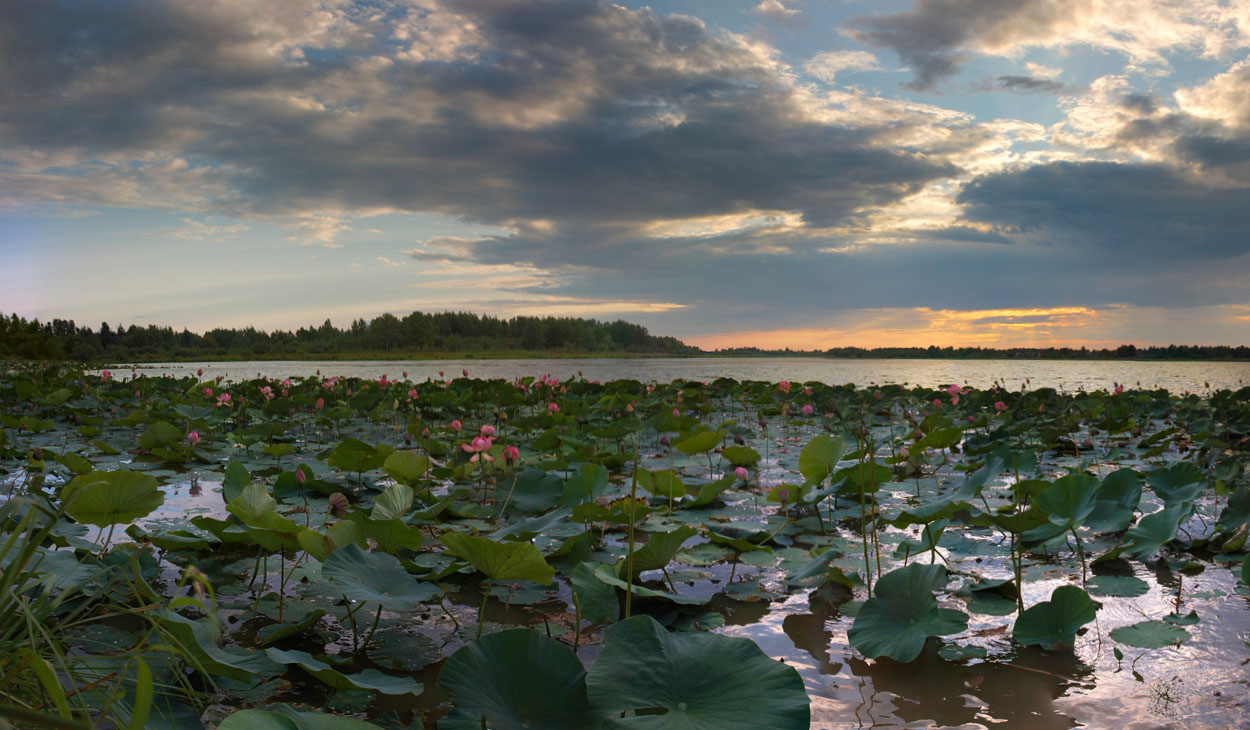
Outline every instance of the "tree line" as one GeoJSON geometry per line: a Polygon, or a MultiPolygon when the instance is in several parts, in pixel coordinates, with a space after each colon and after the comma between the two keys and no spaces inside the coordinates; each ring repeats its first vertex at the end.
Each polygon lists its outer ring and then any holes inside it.
{"type": "Polygon", "coordinates": [[[620,320],[606,322],[590,319],[554,317],[517,317],[506,319],[463,312],[424,313],[414,312],[401,318],[388,313],[368,321],[359,318],[343,329],[334,326],[328,318],[320,327],[301,327],[296,331],[216,328],[202,334],[161,325],[112,325],[103,321],[97,331],[69,320],[55,319],[45,322],[0,314],[0,357],[13,358],[119,362],[165,360],[329,357],[351,355],[394,357],[435,353],[537,352],[549,353],[694,354],[700,351],[672,337],[651,335],[645,327],[620,320]]]}

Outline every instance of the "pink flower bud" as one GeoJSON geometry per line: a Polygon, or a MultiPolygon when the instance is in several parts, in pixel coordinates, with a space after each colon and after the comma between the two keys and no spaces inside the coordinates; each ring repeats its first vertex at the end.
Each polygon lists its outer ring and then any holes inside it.
{"type": "Polygon", "coordinates": [[[742,466],[737,466],[734,471],[737,478],[743,481],[747,481],[749,476],[749,472],[746,468],[742,466]]]}
{"type": "Polygon", "coordinates": [[[449,427],[453,431],[458,432],[462,430],[462,424],[460,420],[456,419],[451,422],[449,427]]]}
{"type": "Polygon", "coordinates": [[[495,430],[494,426],[490,425],[482,425],[480,429],[480,434],[484,437],[493,437],[495,434],[495,430]]]}
{"type": "Polygon", "coordinates": [[[193,430],[187,434],[186,438],[189,443],[193,446],[197,445],[203,438],[197,432],[193,430]]]}
{"type": "Polygon", "coordinates": [[[315,403],[315,408],[318,410],[323,410],[325,403],[323,398],[319,397],[315,403]]]}
{"type": "Polygon", "coordinates": [[[519,457],[519,450],[514,446],[508,446],[503,451],[503,457],[508,464],[514,463],[519,457]]]}
{"type": "Polygon", "coordinates": [[[295,471],[295,478],[298,484],[302,486],[306,484],[307,478],[305,471],[301,468],[295,471]]]}
{"type": "Polygon", "coordinates": [[[814,407],[810,404],[804,404],[801,409],[802,413],[809,416],[814,412],[814,407]]]}
{"type": "Polygon", "coordinates": [[[554,414],[560,411],[560,408],[557,403],[553,402],[548,405],[547,410],[548,408],[549,413],[554,414]]]}
{"type": "Polygon", "coordinates": [[[347,499],[342,493],[336,492],[329,496],[328,500],[330,512],[334,515],[340,517],[346,514],[349,504],[347,499]]]}

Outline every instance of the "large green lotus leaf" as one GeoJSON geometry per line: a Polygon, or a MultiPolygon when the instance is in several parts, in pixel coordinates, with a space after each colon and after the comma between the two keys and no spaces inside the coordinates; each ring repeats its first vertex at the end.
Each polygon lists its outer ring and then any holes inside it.
{"type": "Polygon", "coordinates": [[[564,483],[558,475],[534,468],[525,468],[511,480],[505,479],[501,480],[499,485],[500,499],[507,499],[508,508],[523,512],[534,513],[544,512],[557,505],[564,493],[564,483]]]}
{"type": "Polygon", "coordinates": [[[1204,476],[1200,468],[1191,462],[1179,462],[1166,468],[1153,471],[1147,475],[1146,482],[1160,499],[1170,506],[1186,502],[1192,502],[1202,493],[1204,476]]]}
{"type": "Polygon", "coordinates": [[[841,437],[835,438],[827,434],[822,434],[813,438],[805,445],[800,454],[798,464],[800,473],[805,477],[807,484],[811,485],[820,484],[834,472],[838,462],[845,451],[845,442],[841,437]]]}
{"type": "Polygon", "coordinates": [[[350,472],[363,472],[382,468],[388,457],[395,453],[390,446],[383,444],[376,447],[370,446],[354,438],[350,438],[339,444],[329,455],[327,459],[328,464],[350,472]]]}
{"type": "Polygon", "coordinates": [[[66,506],[66,512],[76,521],[101,527],[128,523],[148,515],[164,503],[164,495],[159,489],[156,479],[146,474],[128,471],[93,471],[73,478],[61,491],[61,500],[66,506]]]}
{"type": "Polygon", "coordinates": [[[527,629],[513,629],[482,637],[457,650],[442,666],[437,681],[439,687],[449,695],[456,708],[438,725],[445,730],[477,730],[483,726],[499,730],[555,730],[592,729],[600,726],[601,720],[588,701],[585,669],[570,648],[559,642],[527,629]]]}
{"type": "Polygon", "coordinates": [[[421,603],[441,595],[442,591],[435,585],[418,581],[404,570],[396,557],[385,553],[367,552],[353,543],[336,550],[327,557],[322,566],[322,575],[333,582],[338,591],[354,600],[376,602],[388,609],[401,611],[414,609],[421,603]]]}
{"type": "Polygon", "coordinates": [[[610,713],[609,726],[654,730],[757,730],[761,728],[805,730],[810,727],[810,702],[798,671],[767,656],[752,640],[702,632],[671,634],[650,616],[636,616],[606,628],[604,649],[587,675],[587,690],[594,706],[610,713]],[[617,719],[620,713],[647,708],[663,708],[667,712],[617,719]]]}
{"type": "Polygon", "coordinates": [[[1243,485],[1233,492],[1228,498],[1225,508],[1221,511],[1217,524],[1222,531],[1234,531],[1242,525],[1250,523],[1250,486],[1243,485]]]}
{"type": "Polygon", "coordinates": [[[615,587],[601,581],[594,573],[597,564],[590,562],[582,562],[575,567],[571,576],[572,589],[580,610],[582,618],[597,624],[607,624],[615,622],[619,618],[620,607],[615,587]]]}
{"type": "Polygon", "coordinates": [[[674,472],[667,470],[660,470],[654,471],[640,470],[638,474],[638,485],[651,494],[666,499],[683,497],[687,493],[685,485],[674,472]]]}
{"type": "Polygon", "coordinates": [[[354,544],[362,548],[366,546],[366,534],[358,524],[349,520],[342,520],[329,527],[324,533],[308,528],[301,529],[296,535],[296,539],[300,547],[318,560],[323,562],[334,551],[350,544],[354,544]]]}
{"type": "Polygon", "coordinates": [[[226,509],[250,528],[257,528],[249,531],[258,542],[270,550],[276,549],[275,539],[283,535],[294,535],[302,529],[297,523],[276,513],[276,502],[263,485],[257,483],[246,486],[238,497],[227,504],[226,509]],[[280,535],[264,535],[265,531],[280,535]]]}
{"type": "Polygon", "coordinates": [[[539,550],[530,542],[496,542],[489,539],[470,536],[458,533],[447,533],[442,536],[442,542],[451,552],[468,561],[480,572],[493,580],[529,580],[544,585],[550,585],[554,578],[554,570],[546,561],[539,550]]]}
{"type": "Polygon", "coordinates": [[[1189,502],[1183,502],[1169,506],[1164,509],[1141,518],[1136,526],[1128,530],[1125,534],[1128,553],[1135,558],[1144,562],[1154,557],[1162,547],[1176,537],[1180,523],[1193,507],[1189,502]]]}
{"type": "Polygon", "coordinates": [[[419,527],[415,525],[409,525],[399,519],[379,521],[361,516],[356,522],[366,537],[375,541],[379,550],[388,553],[395,554],[402,550],[416,550],[420,548],[423,542],[419,527]]]}
{"type": "Polygon", "coordinates": [[[609,483],[610,475],[606,467],[600,464],[584,463],[579,466],[578,471],[566,481],[559,504],[563,506],[573,506],[596,499],[604,494],[609,483]]]}
{"type": "MultiPolygon", "coordinates": [[[[672,532],[662,533],[652,533],[644,547],[634,550],[632,568],[635,576],[646,570],[658,570],[667,566],[680,550],[684,542],[689,538],[697,534],[696,530],[688,526],[682,526],[672,532]]],[[[622,569],[626,566],[622,562],[622,569]]]]}
{"type": "Polygon", "coordinates": [[[431,464],[430,460],[426,455],[408,451],[401,451],[389,455],[385,460],[382,466],[382,470],[401,484],[409,485],[424,475],[430,468],[431,464]]]}
{"type": "Polygon", "coordinates": [[[163,629],[174,639],[174,643],[182,653],[190,658],[192,665],[210,675],[223,676],[242,681],[252,681],[259,677],[268,677],[280,672],[281,668],[267,658],[265,654],[234,647],[221,647],[217,645],[221,634],[220,628],[209,618],[197,620],[189,619],[173,611],[166,611],[159,620],[163,629]]]}
{"type": "Polygon", "coordinates": [[[1086,474],[1069,474],[1054,481],[1052,485],[1034,498],[1034,505],[1045,512],[1052,523],[1067,529],[1079,526],[1094,509],[1099,482],[1096,477],[1086,474]]]}
{"type": "Polygon", "coordinates": [[[708,430],[695,433],[673,444],[675,448],[685,454],[692,455],[710,451],[719,445],[725,432],[708,430]]]}
{"type": "Polygon", "coordinates": [[[1126,529],[1132,522],[1134,515],[1133,509],[1111,500],[1097,500],[1093,509],[1084,521],[1084,525],[1096,533],[1102,534],[1117,533],[1126,529]]]}
{"type": "Polygon", "coordinates": [[[724,459],[735,466],[743,466],[748,467],[755,466],[762,458],[758,451],[748,446],[736,445],[732,445],[724,448],[722,454],[724,459]]]}
{"type": "Polygon", "coordinates": [[[289,714],[252,709],[248,709],[235,712],[218,725],[218,730],[380,730],[379,726],[353,718],[314,712],[298,712],[288,709],[289,714]]]}
{"type": "Polygon", "coordinates": [[[414,494],[412,488],[405,484],[395,484],[387,487],[385,491],[374,500],[370,515],[370,519],[382,521],[402,518],[405,513],[412,507],[414,494]]]}
{"type": "Polygon", "coordinates": [[[236,460],[231,459],[224,472],[222,487],[223,499],[228,503],[236,499],[251,482],[251,476],[246,467],[236,460]]]}
{"type": "Polygon", "coordinates": [[[544,515],[522,518],[488,535],[491,540],[504,540],[529,541],[539,535],[555,536],[563,532],[570,533],[575,530],[580,531],[580,527],[569,521],[572,511],[569,507],[562,507],[544,515]]]}
{"type": "Polygon", "coordinates": [[[395,677],[370,668],[354,674],[344,674],[306,652],[295,650],[282,650],[272,647],[265,650],[269,659],[280,664],[296,664],[325,684],[336,689],[350,689],[371,690],[389,695],[420,694],[423,686],[408,677],[395,677]]]}
{"type": "Polygon", "coordinates": [[[1160,621],[1143,621],[1130,626],[1120,627],[1111,631],[1109,635],[1113,640],[1126,645],[1145,649],[1160,648],[1176,644],[1190,638],[1190,634],[1185,629],[1173,624],[1160,621]]]}
{"type": "Polygon", "coordinates": [[[920,654],[928,637],[959,633],[967,628],[968,615],[960,611],[939,608],[932,591],[943,588],[948,580],[944,566],[913,563],[882,576],[874,588],[875,596],[863,604],[848,635],[851,645],[866,656],[874,659],[884,656],[903,662],[910,662],[920,654]]]}
{"type": "Polygon", "coordinates": [[[594,575],[597,579],[610,586],[624,590],[630,588],[633,595],[643,598],[658,598],[685,605],[702,605],[708,601],[704,599],[689,595],[676,594],[652,589],[636,584],[631,584],[617,576],[612,566],[600,565],[594,569],[594,575]]]}
{"type": "Polygon", "coordinates": [[[1078,629],[1095,619],[1096,604],[1085,591],[1078,587],[1065,585],[1054,590],[1049,601],[1041,602],[1027,609],[1020,614],[1013,628],[1013,637],[1017,643],[1026,646],[1040,646],[1048,650],[1072,649],[1078,629]]]}
{"type": "Polygon", "coordinates": [[[709,504],[717,500],[723,493],[734,485],[737,476],[731,473],[715,481],[699,485],[698,493],[691,499],[683,501],[679,506],[683,508],[692,508],[709,504]]]}
{"type": "Polygon", "coordinates": [[[176,444],[182,439],[183,435],[181,431],[170,423],[163,421],[158,421],[151,424],[140,437],[139,444],[141,448],[149,450],[159,446],[167,446],[176,444]]]}
{"type": "Polygon", "coordinates": [[[1122,468],[1111,473],[1102,479],[1097,492],[1097,501],[1109,501],[1134,510],[1139,504],[1142,490],[1141,479],[1140,475],[1132,468],[1122,468]]]}

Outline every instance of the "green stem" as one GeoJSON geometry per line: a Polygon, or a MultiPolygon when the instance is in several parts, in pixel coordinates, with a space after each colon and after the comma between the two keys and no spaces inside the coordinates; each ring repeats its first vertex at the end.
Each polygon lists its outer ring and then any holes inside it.
{"type": "Polygon", "coordinates": [[[626,565],[627,579],[627,590],[625,600],[625,619],[630,618],[632,607],[633,567],[634,541],[635,536],[637,477],[639,466],[639,456],[637,446],[635,442],[635,455],[632,473],[631,492],[630,521],[628,529],[626,565]]]}
{"type": "Polygon", "coordinates": [[[484,614],[490,594],[490,590],[493,584],[493,579],[488,578],[486,586],[484,589],[482,601],[479,608],[478,622],[476,638],[481,638],[484,619],[484,614]]]}
{"type": "Polygon", "coordinates": [[[379,604],[376,612],[374,621],[366,638],[361,648],[367,649],[379,624],[383,605],[379,604]]]}

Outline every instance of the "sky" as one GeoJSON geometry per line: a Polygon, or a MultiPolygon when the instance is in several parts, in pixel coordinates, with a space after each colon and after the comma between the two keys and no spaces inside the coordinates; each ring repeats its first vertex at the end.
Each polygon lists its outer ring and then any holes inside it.
{"type": "Polygon", "coordinates": [[[701,347],[1086,346],[1250,343],[1250,0],[658,0],[649,4],[587,0],[116,0],[11,0],[0,4],[0,312],[88,323],[287,329],[419,310],[627,319],[701,347]]]}

